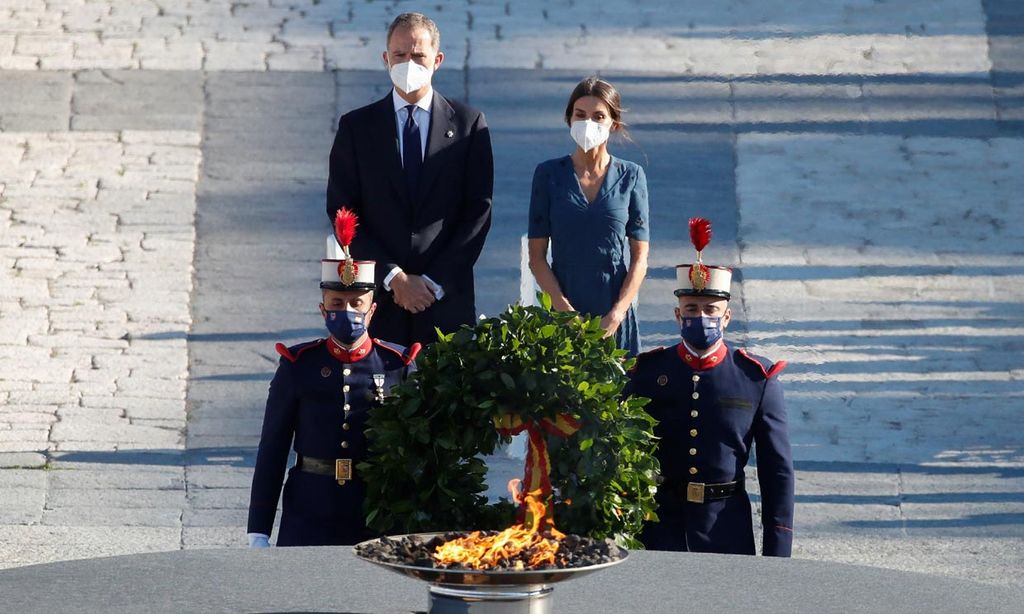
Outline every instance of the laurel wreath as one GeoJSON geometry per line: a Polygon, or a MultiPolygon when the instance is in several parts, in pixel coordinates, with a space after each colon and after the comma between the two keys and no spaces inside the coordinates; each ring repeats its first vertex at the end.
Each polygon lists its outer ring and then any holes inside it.
{"type": "Polygon", "coordinates": [[[553,419],[569,413],[582,424],[578,431],[566,439],[547,437],[555,525],[562,531],[597,538],[611,537],[628,547],[639,547],[637,538],[645,519],[656,519],[654,497],[658,464],[655,455],[654,420],[642,409],[647,399],[620,397],[632,362],[602,331],[599,318],[581,319],[575,314],[554,311],[548,296],[540,295],[541,306],[511,306],[503,313],[440,338],[418,356],[418,372],[394,389],[387,402],[368,418],[368,459],[357,467],[367,485],[365,509],[368,528],[384,533],[505,528],[515,520],[515,506],[506,499],[490,505],[484,495],[487,468],[482,456],[493,454],[500,443],[510,441],[495,430],[495,418],[515,414],[525,420],[553,419]]]}

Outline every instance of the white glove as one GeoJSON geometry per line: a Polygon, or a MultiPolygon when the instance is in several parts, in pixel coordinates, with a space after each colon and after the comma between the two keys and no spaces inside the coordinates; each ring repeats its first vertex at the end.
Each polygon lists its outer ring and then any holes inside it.
{"type": "Polygon", "coordinates": [[[249,548],[270,548],[269,540],[269,536],[261,533],[247,533],[249,548]]]}

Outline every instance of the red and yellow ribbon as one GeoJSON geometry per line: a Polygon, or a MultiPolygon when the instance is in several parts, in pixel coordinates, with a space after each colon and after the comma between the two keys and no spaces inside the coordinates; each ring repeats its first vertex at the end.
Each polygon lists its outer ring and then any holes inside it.
{"type": "MultiPolygon", "coordinates": [[[[580,429],[581,423],[569,414],[560,415],[553,419],[543,418],[537,421],[530,419],[524,421],[519,414],[505,414],[494,418],[496,429],[502,436],[511,436],[526,431],[529,436],[524,479],[522,485],[524,493],[540,492],[540,500],[548,503],[552,490],[550,475],[551,465],[546,443],[545,433],[564,439],[569,437],[580,429]]],[[[523,499],[519,512],[519,522],[530,522],[528,509],[523,499]]]]}

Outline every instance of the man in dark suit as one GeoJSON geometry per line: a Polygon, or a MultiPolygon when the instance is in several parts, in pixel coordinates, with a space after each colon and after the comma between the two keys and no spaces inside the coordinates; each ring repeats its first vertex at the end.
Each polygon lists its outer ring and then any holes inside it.
{"type": "Polygon", "coordinates": [[[342,115],[331,154],[326,210],[331,220],[342,205],[356,211],[362,224],[352,250],[377,262],[378,285],[385,290],[378,297],[378,309],[371,325],[371,335],[404,345],[436,341],[435,327],[447,333],[476,320],[473,271],[490,226],[493,179],[493,161],[489,134],[483,114],[468,106],[445,98],[431,87],[430,78],[443,62],[444,54],[439,51],[439,33],[433,21],[417,12],[399,15],[389,27],[383,58],[395,87],[384,99],[342,115]]]}

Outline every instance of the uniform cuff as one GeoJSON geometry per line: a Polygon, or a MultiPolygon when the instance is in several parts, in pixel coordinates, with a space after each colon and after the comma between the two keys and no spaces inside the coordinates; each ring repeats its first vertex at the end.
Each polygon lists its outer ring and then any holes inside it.
{"type": "Polygon", "coordinates": [[[250,548],[269,547],[269,535],[258,533],[247,533],[247,536],[250,548]]]}

